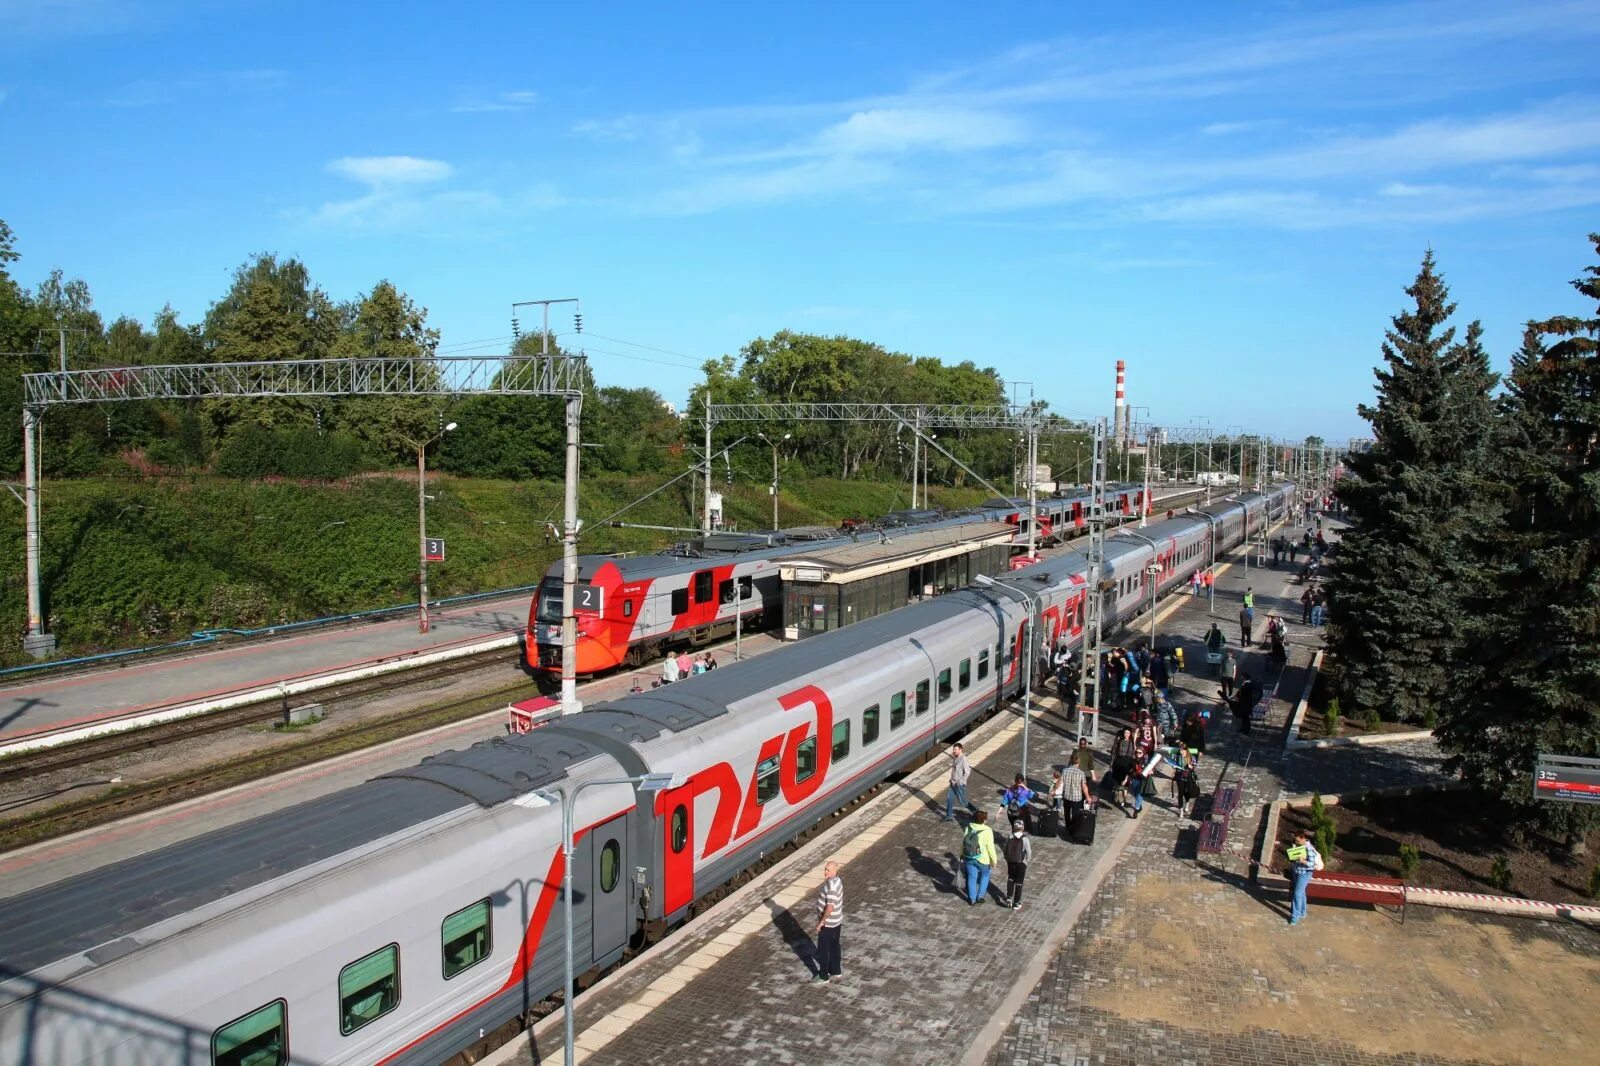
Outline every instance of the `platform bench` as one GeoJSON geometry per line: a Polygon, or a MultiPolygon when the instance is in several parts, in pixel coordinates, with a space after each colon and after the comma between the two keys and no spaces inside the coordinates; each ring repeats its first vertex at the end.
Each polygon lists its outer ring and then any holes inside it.
{"type": "Polygon", "coordinates": [[[1227,785],[1219,782],[1212,796],[1211,812],[1215,815],[1226,817],[1231,815],[1240,804],[1243,797],[1242,785],[1238,784],[1227,785]]]}
{"type": "Polygon", "coordinates": [[[1209,820],[1200,824],[1198,832],[1197,850],[1198,854],[1219,854],[1223,853],[1229,826],[1229,818],[1225,816],[1214,820],[1209,820]]]}
{"type": "Polygon", "coordinates": [[[1406,904],[1406,886],[1403,880],[1397,878],[1322,871],[1314,874],[1307,886],[1307,898],[1365,903],[1381,906],[1399,907],[1402,922],[1404,922],[1406,904]]]}

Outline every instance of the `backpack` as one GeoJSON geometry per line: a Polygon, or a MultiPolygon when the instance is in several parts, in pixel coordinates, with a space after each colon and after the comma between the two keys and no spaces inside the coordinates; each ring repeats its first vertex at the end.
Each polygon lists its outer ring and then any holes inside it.
{"type": "Polygon", "coordinates": [[[1005,857],[1009,863],[1024,863],[1024,838],[1014,836],[1007,841],[1005,848],[1005,857]]]}
{"type": "Polygon", "coordinates": [[[964,860],[977,858],[981,856],[982,850],[978,832],[975,828],[969,827],[965,832],[963,843],[962,855],[964,860]]]}
{"type": "Polygon", "coordinates": [[[1321,856],[1320,852],[1314,854],[1314,860],[1312,864],[1312,868],[1314,872],[1320,872],[1324,870],[1325,864],[1321,856]]]}

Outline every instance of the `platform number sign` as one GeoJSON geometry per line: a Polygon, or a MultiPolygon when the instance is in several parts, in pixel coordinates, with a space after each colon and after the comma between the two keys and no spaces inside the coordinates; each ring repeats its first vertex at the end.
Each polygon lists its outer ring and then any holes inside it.
{"type": "Polygon", "coordinates": [[[589,584],[577,584],[574,588],[574,610],[603,614],[603,589],[589,584]]]}
{"type": "Polygon", "coordinates": [[[1539,754],[1535,766],[1534,795],[1539,799],[1583,803],[1600,804],[1600,759],[1580,757],[1539,754]]]}
{"type": "Polygon", "coordinates": [[[424,554],[427,562],[445,562],[445,541],[441,538],[425,538],[424,545],[424,554]]]}

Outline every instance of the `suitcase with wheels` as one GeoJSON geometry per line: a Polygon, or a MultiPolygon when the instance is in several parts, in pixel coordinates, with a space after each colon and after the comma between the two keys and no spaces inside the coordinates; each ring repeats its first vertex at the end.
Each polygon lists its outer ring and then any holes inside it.
{"type": "Polygon", "coordinates": [[[1040,827],[1038,835],[1052,838],[1061,836],[1061,820],[1058,812],[1051,808],[1043,811],[1040,817],[1040,827]]]}
{"type": "Polygon", "coordinates": [[[1085,845],[1094,844],[1097,812],[1095,808],[1087,807],[1077,812],[1071,827],[1071,838],[1074,843],[1085,845]]]}

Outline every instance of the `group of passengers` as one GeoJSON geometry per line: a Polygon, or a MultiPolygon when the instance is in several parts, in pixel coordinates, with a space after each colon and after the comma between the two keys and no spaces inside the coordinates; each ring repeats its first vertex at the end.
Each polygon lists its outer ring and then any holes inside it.
{"type": "Polygon", "coordinates": [[[718,664],[712,653],[707,652],[700,656],[692,657],[685,651],[681,651],[675,655],[669,654],[663,660],[660,684],[664,685],[693,676],[708,672],[716,668],[718,664]]]}

